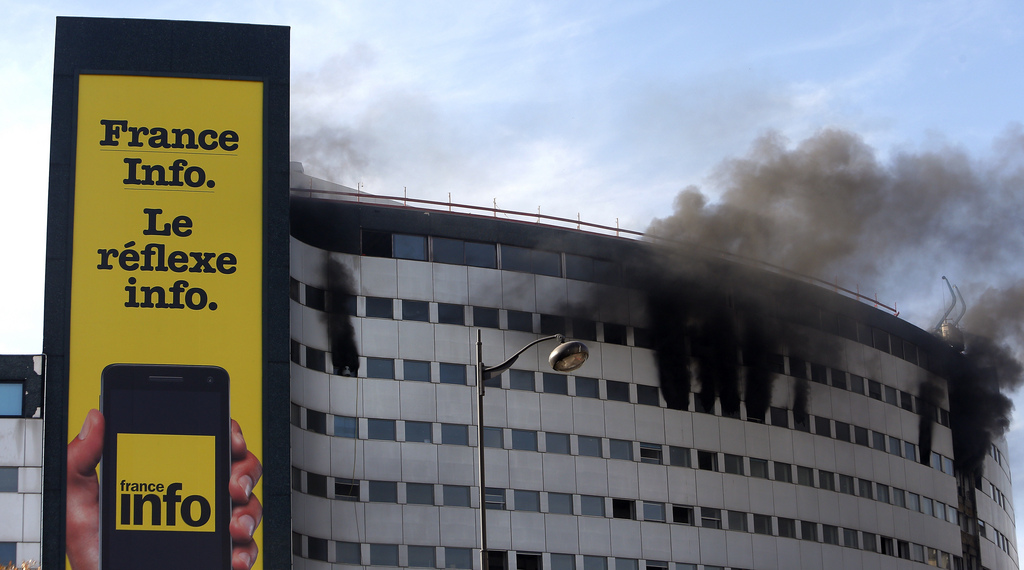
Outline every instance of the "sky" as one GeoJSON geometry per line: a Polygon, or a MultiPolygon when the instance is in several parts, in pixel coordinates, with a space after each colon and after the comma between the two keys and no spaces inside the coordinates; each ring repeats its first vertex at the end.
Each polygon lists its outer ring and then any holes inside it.
{"type": "MultiPolygon", "coordinates": [[[[679,218],[680,195],[700,197],[711,218],[719,205],[741,205],[748,174],[791,159],[811,166],[833,142],[854,154],[879,189],[834,206],[889,212],[887,218],[861,212],[867,222],[905,227],[895,248],[869,240],[858,220],[848,232],[859,254],[805,270],[897,305],[907,321],[929,329],[950,301],[941,275],[959,284],[969,305],[993,307],[1024,317],[1024,269],[1015,257],[1024,245],[1016,220],[1024,220],[1024,74],[1018,73],[1024,50],[1024,7],[1012,1],[808,2],[663,1],[511,2],[284,1],[0,2],[0,172],[0,261],[6,269],[0,284],[0,354],[41,352],[47,171],[54,28],[57,15],[227,21],[291,26],[291,160],[303,162],[306,173],[370,192],[550,214],[642,231],[656,219],[679,218]],[[897,201],[901,189],[917,186],[950,190],[897,201]],[[1002,294],[1003,304],[984,303],[992,291],[1002,294]],[[928,217],[914,215],[916,203],[926,206],[928,217]]],[[[1017,418],[1009,435],[1014,471],[1024,473],[1024,422],[1017,418]]],[[[783,201],[776,221],[800,221],[810,210],[783,201]]],[[[1001,326],[1018,358],[1024,353],[1024,328],[1001,326]]],[[[1024,486],[1018,485],[1014,503],[1024,506],[1024,486]]]]}

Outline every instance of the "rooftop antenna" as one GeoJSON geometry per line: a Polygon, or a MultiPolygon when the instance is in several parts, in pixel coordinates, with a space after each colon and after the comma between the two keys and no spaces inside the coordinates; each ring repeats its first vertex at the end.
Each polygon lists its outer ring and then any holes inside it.
{"type": "Polygon", "coordinates": [[[952,301],[949,307],[945,312],[942,318],[934,328],[935,332],[952,347],[959,352],[963,351],[965,347],[963,332],[957,327],[960,321],[966,312],[966,305],[960,292],[958,287],[953,286],[945,276],[941,277],[946,283],[952,297],[952,301]],[[950,321],[948,317],[957,303],[958,298],[962,308],[955,320],[950,321]]]}

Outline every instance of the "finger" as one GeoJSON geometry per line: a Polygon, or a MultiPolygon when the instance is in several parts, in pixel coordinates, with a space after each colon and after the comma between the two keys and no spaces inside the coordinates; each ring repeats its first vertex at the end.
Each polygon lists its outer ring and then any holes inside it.
{"type": "Polygon", "coordinates": [[[233,418],[231,421],[231,439],[232,459],[236,461],[245,458],[247,451],[247,446],[239,424],[233,418]]]}
{"type": "Polygon", "coordinates": [[[255,561],[258,555],[258,550],[257,546],[254,542],[250,542],[240,546],[235,546],[232,551],[232,570],[248,570],[255,561]]]}
{"type": "Polygon", "coordinates": [[[252,540],[252,536],[262,519],[262,506],[258,499],[254,497],[246,504],[233,507],[231,521],[229,525],[229,532],[235,544],[244,544],[252,540]]]}
{"type": "Polygon", "coordinates": [[[232,501],[237,504],[243,504],[250,500],[252,490],[256,485],[261,477],[262,473],[262,466],[258,459],[250,452],[247,452],[243,458],[232,463],[231,478],[229,484],[229,493],[232,497],[232,501]]]}
{"type": "Polygon", "coordinates": [[[75,475],[83,477],[95,477],[95,470],[102,456],[105,423],[102,413],[97,410],[93,409],[88,412],[80,433],[67,445],[67,468],[69,476],[75,475]]]}

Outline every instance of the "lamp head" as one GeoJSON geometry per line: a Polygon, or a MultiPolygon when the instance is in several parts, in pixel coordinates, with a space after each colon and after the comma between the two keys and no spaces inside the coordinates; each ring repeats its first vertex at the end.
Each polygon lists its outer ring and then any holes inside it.
{"type": "Polygon", "coordinates": [[[589,356],[589,352],[586,346],[582,342],[576,341],[569,341],[559,344],[551,353],[548,360],[551,367],[555,370],[561,372],[569,372],[580,368],[585,362],[589,356]]]}

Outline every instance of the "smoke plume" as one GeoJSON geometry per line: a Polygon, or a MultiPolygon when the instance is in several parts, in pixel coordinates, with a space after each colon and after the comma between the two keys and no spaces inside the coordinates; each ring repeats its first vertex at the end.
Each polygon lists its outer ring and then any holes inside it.
{"type": "MultiPolygon", "coordinates": [[[[964,325],[970,336],[964,356],[954,354],[947,363],[952,425],[959,434],[955,454],[962,467],[977,468],[992,439],[1006,431],[1012,406],[1001,390],[1017,388],[1023,381],[1021,359],[1024,353],[1024,286],[1019,284],[1022,271],[1017,258],[1024,241],[1019,225],[1024,216],[1024,131],[1016,125],[995,142],[993,159],[977,161],[955,146],[946,145],[920,152],[898,151],[885,161],[855,133],[829,128],[793,146],[778,134],[769,133],[756,140],[747,156],[724,161],[713,171],[708,192],[692,185],[676,196],[674,214],[652,222],[647,234],[661,241],[697,246],[771,264],[806,275],[869,292],[884,290],[908,296],[919,326],[930,327],[943,308],[913,299],[938,284],[941,274],[960,275],[969,306],[964,325]]],[[[747,399],[763,390],[766,383],[757,366],[747,369],[747,399]]],[[[666,294],[651,294],[652,304],[693,319],[691,307],[669,307],[666,294]]],[[[930,449],[931,417],[922,416],[921,447],[930,449]]],[[[938,403],[941,396],[929,383],[921,386],[921,400],[938,403]]],[[[765,335],[746,321],[742,325],[746,339],[765,335]]],[[[725,331],[725,346],[735,345],[736,332],[725,331]]],[[[713,378],[728,375],[732,370],[709,370],[713,378]]],[[[659,354],[659,364],[675,357],[659,354]]],[[[709,302],[705,311],[719,306],[709,302]]]]}
{"type": "Polygon", "coordinates": [[[329,258],[325,264],[326,299],[325,316],[327,323],[328,340],[335,375],[356,376],[359,368],[358,352],[351,317],[355,316],[354,306],[355,296],[351,278],[346,267],[334,258],[329,258]]]}

